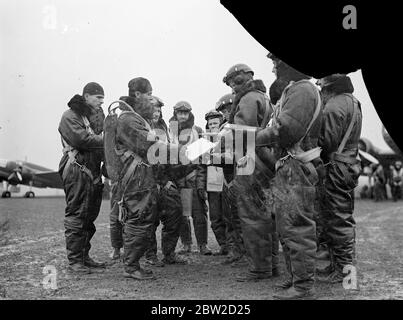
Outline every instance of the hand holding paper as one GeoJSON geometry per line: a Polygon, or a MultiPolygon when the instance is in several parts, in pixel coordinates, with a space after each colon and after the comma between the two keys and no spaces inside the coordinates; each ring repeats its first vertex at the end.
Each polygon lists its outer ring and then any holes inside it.
{"type": "Polygon", "coordinates": [[[219,143],[213,143],[204,138],[201,138],[187,146],[185,153],[186,157],[191,161],[193,161],[197,159],[197,158],[215,148],[218,144],[219,143]]]}

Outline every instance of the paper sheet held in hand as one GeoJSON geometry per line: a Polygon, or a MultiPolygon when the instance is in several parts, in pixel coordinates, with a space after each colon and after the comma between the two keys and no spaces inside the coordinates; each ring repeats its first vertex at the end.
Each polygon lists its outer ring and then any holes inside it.
{"type": "Polygon", "coordinates": [[[209,152],[211,150],[216,147],[217,143],[213,143],[208,140],[204,138],[199,138],[199,139],[187,146],[186,153],[185,153],[187,158],[191,161],[193,161],[205,153],[209,152]]]}

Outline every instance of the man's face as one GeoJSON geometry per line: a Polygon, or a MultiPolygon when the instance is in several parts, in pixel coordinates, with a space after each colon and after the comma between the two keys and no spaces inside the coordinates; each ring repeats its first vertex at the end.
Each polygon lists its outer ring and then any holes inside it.
{"type": "Polygon", "coordinates": [[[239,73],[235,75],[228,80],[228,85],[230,86],[234,93],[238,93],[243,86],[249,78],[248,74],[247,74],[243,72],[239,72],[239,73]]]}
{"type": "Polygon", "coordinates": [[[181,123],[182,123],[186,122],[189,118],[190,113],[187,111],[178,111],[176,114],[178,122],[181,123]]]}
{"type": "Polygon", "coordinates": [[[399,169],[402,167],[402,163],[399,161],[398,160],[395,164],[395,166],[398,170],[399,169]]]}
{"type": "Polygon", "coordinates": [[[210,118],[207,123],[208,125],[208,129],[209,127],[210,132],[218,132],[219,130],[220,123],[220,119],[218,118],[210,118]]]}
{"type": "Polygon", "coordinates": [[[104,102],[104,96],[102,95],[91,95],[87,93],[85,93],[84,96],[84,98],[87,104],[93,109],[100,108],[101,106],[104,102]]]}
{"type": "Polygon", "coordinates": [[[153,99],[151,95],[143,94],[136,98],[136,106],[135,111],[139,113],[143,118],[147,119],[152,120],[154,116],[154,108],[153,99]]]}
{"type": "Polygon", "coordinates": [[[223,108],[219,110],[223,115],[225,119],[225,120],[229,121],[230,113],[231,113],[231,109],[232,105],[230,104],[228,104],[223,107],[223,108]]]}
{"type": "Polygon", "coordinates": [[[161,116],[161,107],[157,106],[154,106],[153,119],[151,120],[155,123],[157,123],[161,116]]]}

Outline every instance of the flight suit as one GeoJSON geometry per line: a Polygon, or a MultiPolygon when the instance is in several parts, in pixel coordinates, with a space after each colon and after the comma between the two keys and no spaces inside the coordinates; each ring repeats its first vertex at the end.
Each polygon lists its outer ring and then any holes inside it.
{"type": "MultiPolygon", "coordinates": [[[[225,140],[223,139],[221,146],[220,160],[224,175],[224,183],[223,190],[221,194],[222,208],[222,218],[226,227],[226,242],[229,253],[227,257],[223,262],[223,264],[232,263],[242,258],[245,253],[245,250],[243,242],[241,226],[236,202],[237,200],[237,194],[233,183],[235,170],[234,158],[232,159],[233,163],[226,163],[226,152],[233,157],[233,145],[232,149],[226,150],[225,140]]],[[[225,119],[220,128],[221,131],[227,122],[225,119]]]]}
{"type": "MultiPolygon", "coordinates": [[[[225,216],[227,208],[224,199],[224,195],[223,191],[224,187],[224,182],[222,191],[208,191],[209,216],[211,223],[211,228],[215,236],[216,240],[220,247],[219,254],[227,254],[230,245],[229,240],[229,229],[228,220],[225,216]]],[[[215,180],[222,171],[222,177],[224,180],[224,172],[223,167],[226,166],[221,163],[216,165],[213,164],[214,160],[214,156],[210,156],[210,160],[211,164],[207,168],[207,182],[208,180],[208,170],[211,165],[212,169],[212,174],[215,180]]],[[[212,143],[216,142],[216,138],[211,135],[210,140],[212,143]]],[[[215,153],[215,151],[220,151],[221,154],[221,149],[219,145],[220,150],[213,150],[212,153],[215,153]]],[[[206,128],[208,127],[206,124],[206,128]]]]}
{"type": "MultiPolygon", "coordinates": [[[[164,257],[173,257],[175,254],[175,249],[179,238],[179,234],[182,220],[182,205],[179,191],[172,180],[175,180],[178,174],[177,171],[182,169],[182,166],[178,164],[169,166],[163,165],[156,166],[155,174],[158,185],[157,206],[157,218],[155,222],[151,238],[151,243],[145,254],[147,259],[152,259],[157,257],[157,249],[156,230],[160,222],[161,222],[163,226],[161,232],[161,246],[164,257]]],[[[158,123],[152,126],[153,129],[159,129],[158,132],[159,138],[165,141],[169,141],[169,137],[166,124],[162,118],[161,118],[158,123]]]]}
{"type": "MultiPolygon", "coordinates": [[[[274,222],[271,213],[265,203],[265,195],[263,190],[269,186],[269,181],[274,177],[274,168],[270,168],[270,164],[265,165],[263,161],[258,161],[262,155],[259,148],[256,148],[256,157],[255,166],[252,174],[246,175],[236,174],[233,182],[235,189],[237,199],[236,203],[242,232],[243,242],[247,257],[250,263],[249,272],[257,277],[271,277],[273,270],[278,267],[272,262],[277,263],[273,258],[272,235],[274,231],[274,222]]],[[[265,95],[266,89],[261,80],[251,80],[244,85],[240,92],[236,94],[230,119],[230,123],[250,126],[255,127],[265,127],[269,119],[272,112],[267,96],[265,95]]]]}
{"type": "MultiPolygon", "coordinates": [[[[198,247],[207,245],[208,239],[207,208],[204,200],[200,196],[200,190],[205,192],[206,188],[206,166],[200,163],[196,165],[191,163],[185,166],[184,171],[186,176],[177,180],[176,180],[178,188],[192,188],[192,218],[194,231],[198,247]]],[[[172,137],[171,141],[176,140],[181,145],[187,145],[197,140],[202,133],[202,129],[194,125],[194,116],[192,112],[190,112],[189,119],[184,123],[179,125],[178,131],[176,137],[172,137]]],[[[189,217],[183,216],[180,231],[180,238],[183,245],[192,245],[191,226],[189,217]]],[[[170,119],[170,124],[173,121],[177,121],[174,115],[174,117],[170,119]]]]}
{"type": "Polygon", "coordinates": [[[354,189],[357,185],[360,172],[360,164],[356,158],[358,154],[358,144],[361,132],[362,120],[361,109],[359,103],[351,93],[344,93],[334,95],[327,99],[324,109],[324,122],[319,143],[322,148],[322,158],[326,165],[326,174],[320,198],[321,205],[318,223],[323,227],[323,232],[331,254],[332,262],[332,268],[342,273],[344,266],[353,264],[355,253],[355,222],[353,217],[354,205],[354,189]],[[346,138],[344,146],[340,146],[351,122],[352,130],[346,138]]]}
{"type": "Polygon", "coordinates": [[[78,263],[84,264],[85,260],[89,258],[89,253],[91,246],[90,242],[96,231],[94,222],[98,216],[102,200],[103,183],[101,177],[101,163],[103,159],[103,140],[102,135],[104,114],[101,108],[94,110],[87,106],[83,97],[76,94],[68,103],[69,109],[63,113],[58,129],[63,141],[64,153],[59,165],[59,173],[62,178],[65,193],[66,205],[64,222],[67,254],[70,265],[78,263]],[[72,158],[74,152],[78,153],[72,158]]]}
{"type": "Polygon", "coordinates": [[[307,80],[301,80],[290,84],[284,91],[280,100],[278,109],[273,120],[273,125],[257,132],[256,137],[256,144],[273,147],[279,159],[276,164],[276,172],[271,189],[274,199],[274,208],[277,230],[282,246],[290,279],[294,288],[300,291],[311,290],[314,283],[316,244],[316,234],[315,215],[317,199],[316,188],[319,182],[318,168],[322,165],[320,158],[320,149],[316,149],[320,131],[322,115],[320,94],[315,86],[307,80]],[[316,150],[313,159],[307,159],[305,152],[316,150]]]}
{"type": "MultiPolygon", "coordinates": [[[[147,151],[155,142],[148,139],[150,128],[145,119],[131,112],[124,112],[118,118],[116,132],[116,150],[124,155],[121,159],[123,165],[118,182],[118,187],[122,192],[122,201],[123,245],[124,251],[123,260],[125,271],[129,274],[141,269],[139,261],[149,246],[157,215],[157,183],[154,176],[154,168],[149,163],[147,157],[147,151]]],[[[137,107],[141,115],[141,107],[147,108],[147,105],[137,107]]],[[[132,106],[132,99],[128,98],[127,101],[132,106]]],[[[114,152],[114,150],[106,150],[106,152],[114,152]]]]}

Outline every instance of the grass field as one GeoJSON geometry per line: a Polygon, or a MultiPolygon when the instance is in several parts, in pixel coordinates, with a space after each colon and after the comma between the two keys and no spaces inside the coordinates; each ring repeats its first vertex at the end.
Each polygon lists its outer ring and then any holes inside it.
{"type": "MultiPolygon", "coordinates": [[[[153,269],[158,279],[151,281],[140,282],[122,277],[123,265],[119,263],[109,266],[104,272],[78,277],[69,275],[66,271],[67,266],[63,228],[64,198],[39,198],[32,199],[0,199],[0,299],[188,299],[211,299],[215,300],[232,299],[271,299],[274,292],[273,285],[284,279],[284,266],[282,257],[282,277],[251,283],[237,283],[233,278],[247,267],[236,267],[224,266],[219,263],[225,258],[213,256],[200,256],[196,251],[187,257],[189,264],[185,266],[168,266],[153,269]],[[44,277],[43,270],[46,265],[55,266],[57,273],[57,290],[45,289],[42,283],[44,277]]],[[[358,290],[346,290],[340,285],[333,286],[317,282],[315,286],[318,299],[403,299],[403,202],[377,202],[357,200],[355,214],[357,225],[357,263],[358,290]]],[[[97,231],[92,241],[92,256],[99,260],[107,260],[110,252],[109,221],[109,201],[104,201],[96,223],[97,231]]],[[[219,249],[213,234],[209,227],[209,246],[215,250],[219,249]]]]}

